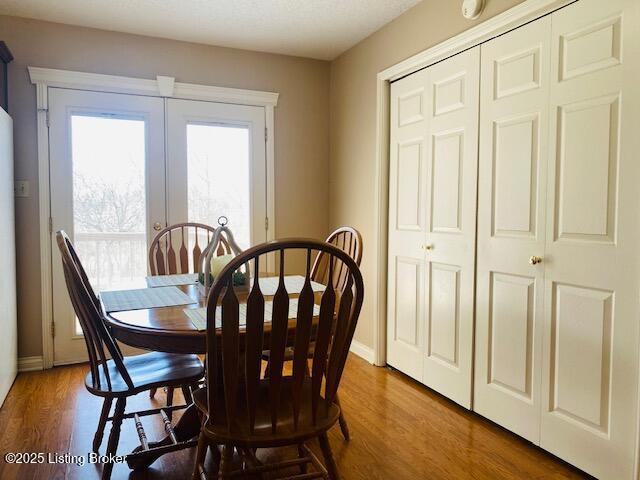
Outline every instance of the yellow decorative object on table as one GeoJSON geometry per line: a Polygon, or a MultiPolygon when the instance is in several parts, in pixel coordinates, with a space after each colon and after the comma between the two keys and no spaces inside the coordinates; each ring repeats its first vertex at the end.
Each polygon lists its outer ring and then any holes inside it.
{"type": "Polygon", "coordinates": [[[213,279],[217,278],[219,274],[223,269],[235,256],[234,254],[227,254],[222,256],[212,257],[211,260],[211,268],[210,272],[213,279]]]}

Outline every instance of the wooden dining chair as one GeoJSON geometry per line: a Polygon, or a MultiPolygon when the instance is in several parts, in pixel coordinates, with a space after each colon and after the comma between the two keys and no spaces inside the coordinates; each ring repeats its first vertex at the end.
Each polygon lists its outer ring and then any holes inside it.
{"type": "MultiPolygon", "coordinates": [[[[89,359],[90,370],[85,379],[85,386],[90,393],[105,398],[93,442],[93,451],[97,453],[101,444],[107,421],[111,421],[112,425],[107,445],[106,455],[116,455],[122,421],[126,418],[134,418],[141,442],[142,449],[151,450],[139,418],[148,415],[159,414],[165,419],[168,412],[184,408],[188,405],[174,406],[129,413],[125,414],[126,399],[141,392],[160,387],[182,387],[187,403],[191,403],[191,389],[204,375],[204,367],[197,355],[154,352],[129,357],[125,357],[111,334],[98,298],[89,283],[87,275],[69,238],[63,230],[56,233],[57,243],[61,254],[65,280],[70,298],[83,332],[89,359]],[[114,398],[116,403],[113,415],[108,417],[114,398]]],[[[102,478],[109,479],[113,468],[113,463],[105,463],[102,478]]],[[[157,447],[161,450],[167,447],[157,447]]]]}
{"type": "MultiPolygon", "coordinates": [[[[338,228],[331,233],[326,240],[326,242],[336,246],[348,254],[356,263],[359,268],[362,259],[363,245],[362,237],[358,230],[352,227],[344,226],[338,228]]],[[[312,270],[312,280],[323,284],[328,285],[330,276],[328,269],[328,256],[321,252],[315,259],[312,270]]],[[[340,263],[334,266],[332,281],[333,287],[341,290],[345,287],[348,270],[345,264],[340,263]]]]}
{"type": "MultiPolygon", "coordinates": [[[[337,264],[333,266],[332,275],[329,275],[328,262],[329,256],[320,252],[314,261],[311,273],[311,280],[328,286],[331,277],[331,283],[336,290],[342,291],[346,285],[346,279],[348,274],[348,270],[347,266],[338,260],[337,264]]],[[[326,240],[326,242],[334,245],[347,253],[355,262],[359,268],[362,257],[362,238],[360,233],[356,229],[346,226],[338,228],[331,233],[326,240]]],[[[339,425],[343,436],[346,440],[350,440],[350,432],[342,408],[341,408],[339,420],[339,425]]],[[[287,347],[285,354],[285,361],[293,361],[293,351],[291,347],[287,347]]],[[[309,355],[309,359],[313,359],[314,349],[314,343],[312,340],[309,355]]],[[[269,351],[263,352],[263,359],[269,363],[269,351]]],[[[339,399],[336,395],[336,402],[339,403],[339,399]]],[[[268,375],[269,368],[267,367],[266,371],[268,375]]]]}
{"type": "MultiPolygon", "coordinates": [[[[152,241],[148,254],[150,272],[152,276],[174,274],[200,273],[201,257],[209,244],[215,232],[215,228],[205,224],[193,222],[184,222],[171,225],[159,231],[152,241]]],[[[217,255],[223,255],[232,252],[226,238],[221,237],[217,249],[217,255]]],[[[174,389],[166,388],[166,405],[171,406],[173,402],[174,389]]],[[[157,389],[150,389],[150,397],[154,399],[157,389]]]]}
{"type": "Polygon", "coordinates": [[[301,469],[301,474],[286,477],[304,479],[321,478],[336,480],[339,476],[326,433],[339,420],[340,408],[335,399],[363,301],[364,290],[362,276],[356,263],[347,253],[333,245],[315,240],[289,239],[269,242],[249,249],[229,263],[218,276],[209,294],[207,308],[207,327],[206,386],[194,393],[195,404],[202,412],[205,419],[199,438],[193,478],[203,480],[210,478],[229,478],[240,474],[261,473],[297,466],[301,469]],[[260,271],[259,265],[270,254],[275,254],[279,265],[279,284],[272,301],[266,303],[256,276],[242,292],[233,288],[233,273],[246,263],[251,263],[253,272],[260,271]],[[345,265],[344,288],[340,291],[328,287],[321,295],[318,308],[311,284],[313,251],[326,256],[330,279],[337,264],[345,265]],[[306,268],[304,285],[293,309],[284,281],[286,259],[301,251],[306,255],[306,268]],[[281,447],[298,446],[298,458],[265,465],[255,455],[256,449],[281,447]],[[230,471],[234,448],[242,457],[246,472],[230,471]],[[270,370],[268,378],[262,378],[261,371],[263,348],[270,352],[270,370]],[[305,443],[318,438],[325,462],[321,462],[305,443]],[[293,345],[293,364],[290,372],[283,369],[287,345],[293,345]],[[208,448],[213,454],[214,468],[205,473],[204,461],[208,448]],[[238,293],[246,297],[245,323],[241,318],[238,293]],[[316,341],[310,369],[308,358],[313,331],[316,341]],[[315,471],[307,472],[308,464],[315,466],[315,471]]]}
{"type": "MultiPolygon", "coordinates": [[[[151,275],[183,274],[190,273],[200,273],[201,255],[208,245],[215,231],[214,227],[200,223],[190,222],[185,222],[172,225],[160,230],[151,243],[148,256],[151,275]],[[192,237],[193,241],[192,247],[190,244],[192,237]]],[[[218,256],[231,253],[231,249],[225,238],[221,236],[217,251],[218,256]]]]}

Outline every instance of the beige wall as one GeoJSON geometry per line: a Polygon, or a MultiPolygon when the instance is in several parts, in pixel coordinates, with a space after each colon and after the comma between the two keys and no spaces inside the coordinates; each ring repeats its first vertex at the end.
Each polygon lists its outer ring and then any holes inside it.
{"type": "Polygon", "coordinates": [[[330,227],[346,224],[352,225],[362,232],[364,243],[362,268],[367,294],[355,338],[366,346],[373,347],[373,314],[372,293],[375,286],[374,268],[375,252],[371,247],[375,238],[374,198],[375,188],[376,78],[378,72],[463,31],[519,3],[522,0],[488,0],[486,10],[478,20],[472,22],[464,19],[460,13],[461,1],[445,0],[425,0],[401,16],[352,48],[331,63],[330,96],[330,227]]]}
{"type": "Polygon", "coordinates": [[[280,96],[275,116],[276,222],[276,237],[301,236],[325,237],[328,229],[328,112],[329,62],[209,46],[63,25],[12,17],[0,16],[0,39],[5,41],[16,58],[10,66],[10,98],[9,109],[15,123],[15,179],[30,180],[31,197],[16,199],[16,217],[18,293],[19,357],[41,355],[41,305],[38,218],[38,172],[37,167],[35,87],[30,84],[26,66],[36,66],[147,78],[154,78],[158,74],[176,76],[176,81],[279,92],[280,96]]]}

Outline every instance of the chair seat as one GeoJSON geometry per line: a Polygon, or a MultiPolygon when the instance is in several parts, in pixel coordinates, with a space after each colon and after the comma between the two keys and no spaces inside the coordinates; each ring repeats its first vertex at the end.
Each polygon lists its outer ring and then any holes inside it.
{"type": "MultiPolygon", "coordinates": [[[[292,398],[291,377],[283,377],[279,407],[277,428],[274,434],[272,428],[269,395],[269,379],[261,379],[258,391],[255,426],[254,431],[250,433],[246,421],[241,422],[229,431],[227,424],[224,394],[224,390],[219,388],[214,403],[216,410],[213,421],[206,421],[204,428],[205,433],[219,444],[228,443],[235,445],[251,447],[272,447],[297,444],[307,439],[315,437],[331,428],[338,420],[340,413],[340,407],[335,403],[331,403],[327,409],[324,399],[320,400],[315,425],[312,418],[311,393],[311,380],[306,378],[301,391],[300,411],[297,428],[294,427],[292,414],[293,408],[292,398]]],[[[207,387],[198,389],[194,393],[194,403],[204,414],[208,416],[207,399],[207,387]]],[[[236,405],[238,418],[244,419],[248,418],[246,399],[239,399],[236,405]]]]}
{"type": "Polygon", "coordinates": [[[85,379],[85,384],[88,390],[98,395],[130,395],[153,388],[168,386],[178,386],[195,382],[204,377],[204,367],[197,355],[187,354],[173,354],[161,352],[151,352],[136,356],[124,357],[123,361],[134,385],[133,389],[129,388],[125,380],[120,374],[113,360],[108,360],[107,365],[111,381],[111,388],[109,388],[102,366],[98,367],[100,378],[100,389],[93,389],[90,372],[85,379]]]}

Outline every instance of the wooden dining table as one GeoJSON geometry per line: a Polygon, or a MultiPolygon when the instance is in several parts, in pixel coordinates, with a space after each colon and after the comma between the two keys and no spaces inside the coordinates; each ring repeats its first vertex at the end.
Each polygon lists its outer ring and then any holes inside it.
{"type": "MultiPolygon", "coordinates": [[[[197,284],[175,286],[194,300],[193,304],[112,312],[104,312],[107,322],[115,339],[127,345],[145,350],[175,353],[206,354],[206,330],[198,330],[184,311],[186,309],[206,307],[207,298],[201,285],[197,284]]],[[[161,456],[172,451],[193,446],[200,431],[201,419],[197,408],[192,404],[185,409],[183,414],[173,427],[174,439],[169,435],[155,442],[149,442],[150,447],[165,446],[169,447],[160,454],[138,448],[126,457],[130,468],[135,469],[147,467],[161,456]],[[171,448],[170,445],[175,444],[175,438],[182,447],[171,448]]],[[[247,289],[235,287],[236,294],[240,303],[246,301],[247,289]]],[[[270,332],[270,323],[265,323],[264,332],[266,345],[270,332]]],[[[295,333],[295,320],[291,320],[289,331],[292,340],[295,333]]],[[[273,274],[261,274],[261,277],[273,276],[273,274]]],[[[318,303],[321,292],[316,293],[318,303]]],[[[294,298],[299,295],[294,293],[289,296],[294,298]]],[[[270,296],[265,296],[265,300],[269,300],[270,296]]]]}

